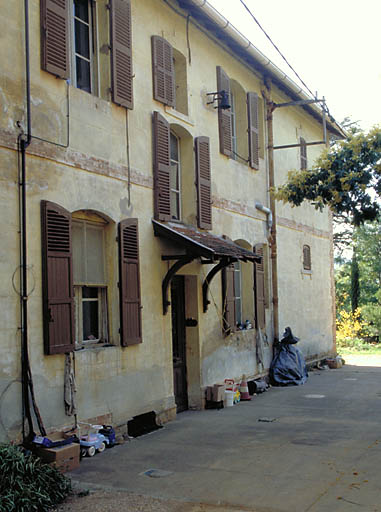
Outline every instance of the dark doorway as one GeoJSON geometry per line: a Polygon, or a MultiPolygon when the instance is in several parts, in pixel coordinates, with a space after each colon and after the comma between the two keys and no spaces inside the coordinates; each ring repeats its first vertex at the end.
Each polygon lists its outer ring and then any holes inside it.
{"type": "Polygon", "coordinates": [[[186,372],[186,341],[185,318],[185,289],[183,276],[174,276],[171,282],[171,300],[172,322],[172,335],[173,357],[174,393],[178,413],[188,409],[187,379],[186,372]]]}

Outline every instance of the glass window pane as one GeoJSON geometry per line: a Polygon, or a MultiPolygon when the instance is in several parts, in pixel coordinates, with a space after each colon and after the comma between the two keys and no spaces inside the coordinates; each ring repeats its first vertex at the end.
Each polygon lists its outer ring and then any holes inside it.
{"type": "Polygon", "coordinates": [[[179,161],[178,142],[178,140],[176,136],[172,133],[170,133],[170,146],[171,160],[173,160],[177,162],[179,161]]]}
{"type": "Polygon", "coordinates": [[[172,162],[170,167],[171,171],[170,176],[171,183],[170,181],[170,186],[172,190],[179,190],[179,178],[178,165],[173,163],[172,162]]]}
{"type": "Polygon", "coordinates": [[[91,91],[90,67],[90,62],[84,60],[80,57],[76,56],[76,87],[82,90],[86,91],[90,93],[91,91]]]}
{"type": "Polygon", "coordinates": [[[99,339],[99,301],[83,301],[83,340],[95,340],[99,339]]]}
{"type": "Polygon", "coordinates": [[[94,287],[83,287],[82,290],[82,297],[85,298],[98,298],[98,288],[94,287]]]}
{"type": "Polygon", "coordinates": [[[242,312],[241,299],[239,298],[235,300],[236,318],[237,325],[238,324],[242,324],[242,312]]]}
{"type": "Polygon", "coordinates": [[[177,192],[173,191],[171,191],[171,206],[172,218],[175,219],[180,219],[180,210],[179,199],[179,195],[177,192]]]}
{"type": "Polygon", "coordinates": [[[74,16],[86,22],[87,22],[89,21],[89,17],[88,0],[74,0],[73,5],[74,3],[74,16]]]}
{"type": "Polygon", "coordinates": [[[73,222],[72,225],[72,235],[73,257],[73,275],[74,283],[82,283],[86,281],[85,253],[84,246],[84,224],[81,224],[73,222]]]}
{"type": "Polygon", "coordinates": [[[87,282],[90,283],[103,284],[105,280],[104,273],[104,263],[103,240],[103,229],[89,224],[86,227],[86,249],[87,271],[87,282]]]}
{"type": "Polygon", "coordinates": [[[241,271],[240,262],[235,262],[234,265],[235,270],[234,275],[234,281],[235,293],[235,297],[240,297],[241,295],[241,271]]]}
{"type": "Polygon", "coordinates": [[[90,57],[89,33],[89,26],[83,23],[78,20],[75,20],[75,52],[88,60],[90,57]]]}

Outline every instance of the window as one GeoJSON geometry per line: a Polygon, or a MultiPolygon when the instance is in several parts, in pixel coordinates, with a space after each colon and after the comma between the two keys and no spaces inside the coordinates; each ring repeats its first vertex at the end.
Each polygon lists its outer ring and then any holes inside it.
{"type": "Polygon", "coordinates": [[[118,226],[118,243],[119,277],[112,262],[116,259],[115,232],[113,224],[97,214],[87,211],[79,211],[72,214],[57,204],[42,200],[41,205],[42,231],[42,275],[44,344],[45,354],[67,353],[90,343],[105,342],[114,343],[120,332],[120,342],[122,347],[142,343],[138,222],[136,218],[122,219],[118,226]],[[108,295],[113,304],[116,299],[116,283],[118,279],[120,315],[117,320],[114,310],[112,323],[108,317],[108,295]],[[111,339],[108,332],[111,324],[115,327],[111,331],[111,339]]]}
{"type": "Polygon", "coordinates": [[[218,109],[220,152],[225,155],[231,158],[246,163],[247,161],[252,169],[259,169],[259,157],[264,158],[263,148],[264,144],[263,135],[263,130],[259,130],[260,123],[263,116],[262,105],[257,94],[253,92],[246,93],[240,84],[229,77],[221,67],[217,65],[217,90],[227,92],[229,96],[230,109],[218,109]]]}
{"type": "Polygon", "coordinates": [[[187,73],[186,62],[186,58],[167,41],[163,38],[158,36],[152,36],[151,40],[152,50],[153,89],[153,95],[154,99],[177,110],[185,115],[188,115],[187,73]]]}
{"type": "Polygon", "coordinates": [[[170,174],[171,172],[170,181],[170,193],[171,213],[172,219],[177,219],[178,221],[181,217],[181,178],[180,155],[180,148],[179,139],[172,131],[170,134],[170,174]]]}
{"type": "Polygon", "coordinates": [[[73,0],[72,35],[73,46],[72,59],[72,78],[73,84],[78,88],[92,93],[93,87],[94,44],[92,35],[93,33],[92,21],[94,14],[92,10],[93,8],[89,0],[73,0]]]}
{"type": "Polygon", "coordinates": [[[231,128],[231,150],[232,154],[231,157],[236,160],[238,156],[237,139],[237,131],[236,120],[235,101],[235,97],[233,93],[231,93],[230,96],[230,106],[231,128]]]}
{"type": "Polygon", "coordinates": [[[241,293],[242,295],[241,283],[241,263],[242,262],[238,261],[234,263],[234,295],[235,317],[235,322],[237,326],[242,325],[242,300],[241,293]]]}
{"type": "Polygon", "coordinates": [[[92,342],[107,342],[107,279],[105,265],[105,248],[104,231],[106,222],[98,216],[97,222],[76,219],[74,216],[72,223],[73,263],[73,275],[75,299],[76,339],[77,344],[92,342]]]}
{"type": "Polygon", "coordinates": [[[307,147],[306,142],[304,138],[300,137],[300,169],[303,170],[307,170],[307,147]]]}
{"type": "Polygon", "coordinates": [[[303,270],[307,271],[311,271],[312,270],[311,259],[311,250],[309,245],[304,245],[303,248],[303,270]]]}
{"type": "Polygon", "coordinates": [[[208,137],[197,137],[193,140],[192,135],[182,127],[176,124],[170,125],[166,119],[158,112],[153,112],[153,162],[154,184],[154,215],[156,219],[163,221],[180,220],[195,225],[196,219],[199,227],[205,229],[212,229],[210,144],[208,137]]]}
{"type": "MultiPolygon", "coordinates": [[[[257,308],[255,302],[256,296],[254,292],[255,284],[253,262],[237,261],[224,268],[222,274],[223,308],[223,330],[225,335],[237,330],[244,330],[253,328],[255,324],[256,312],[257,308]]],[[[235,240],[236,244],[246,249],[251,250],[250,244],[244,240],[235,240]]]]}
{"type": "MultiPolygon", "coordinates": [[[[104,39],[97,40],[97,17],[99,13],[99,22],[103,29],[106,19],[106,10],[97,8],[97,3],[92,0],[40,0],[41,26],[41,41],[42,69],[60,78],[69,79],[74,86],[85,91],[97,94],[100,90],[107,100],[111,89],[113,103],[132,109],[133,102],[132,40],[131,33],[131,11],[130,0],[110,0],[108,5],[110,14],[109,18],[110,30],[102,30],[98,31],[104,39]],[[97,83],[98,67],[98,59],[101,59],[102,69],[111,65],[111,84],[97,83]],[[106,63],[102,54],[98,55],[97,47],[110,47],[111,63],[109,56],[106,63]]],[[[101,73],[106,77],[109,73],[101,73]]]]}

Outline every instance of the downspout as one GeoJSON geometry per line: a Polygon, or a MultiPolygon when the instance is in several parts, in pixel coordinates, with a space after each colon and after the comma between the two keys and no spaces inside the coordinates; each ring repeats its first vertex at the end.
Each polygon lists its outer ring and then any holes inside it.
{"type": "Polygon", "coordinates": [[[271,80],[266,76],[264,94],[266,101],[266,114],[268,141],[268,171],[269,175],[270,203],[270,211],[272,218],[269,241],[271,258],[272,291],[273,313],[273,328],[274,348],[279,341],[279,309],[278,286],[277,251],[276,209],[276,205],[275,200],[271,191],[275,186],[274,161],[274,157],[273,120],[273,103],[271,97],[272,87],[271,80]]]}
{"type": "Polygon", "coordinates": [[[255,207],[260,211],[261,211],[266,214],[267,218],[267,238],[269,239],[271,234],[273,219],[272,211],[268,208],[264,206],[260,203],[259,202],[255,202],[255,207]]]}
{"type": "Polygon", "coordinates": [[[31,142],[31,105],[30,82],[30,64],[29,41],[29,9],[28,0],[24,0],[25,26],[25,55],[26,89],[27,127],[26,135],[23,133],[18,136],[18,147],[21,154],[21,177],[19,173],[20,220],[20,234],[21,238],[20,251],[20,295],[21,317],[21,367],[22,389],[22,414],[23,422],[22,426],[23,442],[26,443],[34,438],[34,430],[31,409],[29,389],[31,385],[31,377],[28,350],[28,292],[27,269],[27,234],[26,179],[26,150],[31,142]],[[28,422],[28,433],[26,436],[25,427],[25,417],[28,422]]]}

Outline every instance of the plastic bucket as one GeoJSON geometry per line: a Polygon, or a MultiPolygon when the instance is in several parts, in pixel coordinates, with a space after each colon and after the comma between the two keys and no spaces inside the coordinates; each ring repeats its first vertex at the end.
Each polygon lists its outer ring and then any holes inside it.
{"type": "Polygon", "coordinates": [[[226,390],[225,393],[225,406],[228,407],[233,406],[234,402],[234,392],[232,391],[226,390]]]}

